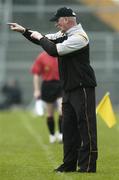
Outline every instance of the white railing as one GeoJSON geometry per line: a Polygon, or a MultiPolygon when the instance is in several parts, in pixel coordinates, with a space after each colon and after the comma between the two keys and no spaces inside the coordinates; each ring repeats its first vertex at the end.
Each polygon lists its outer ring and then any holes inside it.
{"type": "Polygon", "coordinates": [[[0,83],[2,82],[5,77],[6,69],[6,58],[8,43],[9,39],[8,28],[6,28],[7,24],[8,21],[12,19],[11,15],[12,9],[12,0],[6,1],[8,0],[6,0],[3,4],[1,0],[0,3],[0,9],[2,18],[0,19],[2,20],[1,23],[1,30],[0,37],[1,41],[0,46],[0,83]]]}

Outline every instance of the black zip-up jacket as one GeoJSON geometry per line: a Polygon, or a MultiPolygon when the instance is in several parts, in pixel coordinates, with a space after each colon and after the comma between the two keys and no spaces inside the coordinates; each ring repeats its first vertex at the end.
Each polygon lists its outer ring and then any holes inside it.
{"type": "Polygon", "coordinates": [[[70,91],[79,87],[94,87],[98,84],[96,84],[96,80],[94,72],[91,66],[90,67],[89,52],[89,44],[81,49],[65,55],[60,56],[57,51],[56,46],[55,44],[60,43],[67,39],[67,37],[65,36],[52,41],[45,37],[44,37],[39,41],[40,40],[35,40],[30,37],[31,34],[27,29],[23,35],[28,39],[34,43],[39,45],[42,46],[43,49],[52,56],[56,56],[58,57],[58,61],[59,67],[60,78],[62,82],[63,88],[66,91],[70,91]]]}

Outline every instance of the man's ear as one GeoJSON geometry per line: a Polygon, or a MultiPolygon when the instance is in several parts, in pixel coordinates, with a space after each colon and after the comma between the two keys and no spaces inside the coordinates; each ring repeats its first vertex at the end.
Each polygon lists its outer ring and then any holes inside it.
{"type": "Polygon", "coordinates": [[[64,20],[67,24],[68,21],[68,17],[65,17],[64,20]]]}

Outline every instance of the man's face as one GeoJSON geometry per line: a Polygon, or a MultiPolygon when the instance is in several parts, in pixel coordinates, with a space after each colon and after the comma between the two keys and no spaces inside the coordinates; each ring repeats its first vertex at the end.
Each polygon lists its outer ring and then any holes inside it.
{"type": "Polygon", "coordinates": [[[67,29],[67,24],[68,20],[67,17],[61,17],[56,21],[55,26],[63,32],[66,32],[68,28],[67,29]]]}

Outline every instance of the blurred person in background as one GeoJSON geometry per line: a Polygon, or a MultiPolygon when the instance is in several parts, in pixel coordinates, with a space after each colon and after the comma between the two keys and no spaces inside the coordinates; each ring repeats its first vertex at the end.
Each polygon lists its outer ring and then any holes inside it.
{"type": "Polygon", "coordinates": [[[47,117],[46,117],[48,129],[50,134],[49,137],[49,141],[50,143],[54,143],[57,139],[58,142],[62,142],[62,112],[61,108],[62,100],[62,93],[61,82],[59,81],[58,64],[57,58],[49,55],[44,51],[45,52],[40,53],[36,59],[32,66],[31,71],[33,75],[33,76],[34,96],[36,100],[41,99],[46,103],[46,109],[47,117]],[[55,116],[54,114],[56,106],[57,106],[58,112],[59,113],[58,120],[58,132],[55,133],[55,116]]]}
{"type": "Polygon", "coordinates": [[[71,172],[76,171],[84,173],[96,172],[97,159],[98,155],[97,140],[97,130],[96,115],[95,92],[95,88],[97,84],[94,71],[90,64],[90,46],[89,39],[86,33],[83,29],[81,24],[77,24],[76,14],[71,8],[63,7],[58,10],[50,20],[55,22],[55,26],[60,30],[53,34],[42,35],[40,32],[30,30],[16,23],[9,23],[10,29],[21,33],[29,40],[36,44],[40,45],[50,56],[58,57],[58,61],[60,76],[62,82],[63,88],[63,101],[62,105],[63,115],[63,148],[64,152],[63,163],[59,167],[54,170],[57,172],[71,172]]]}
{"type": "Polygon", "coordinates": [[[21,106],[23,102],[22,97],[22,92],[20,87],[18,81],[14,79],[10,79],[7,83],[5,83],[1,89],[1,92],[3,96],[4,101],[3,99],[3,101],[0,105],[0,109],[8,109],[14,107],[19,107],[21,106]]]}

